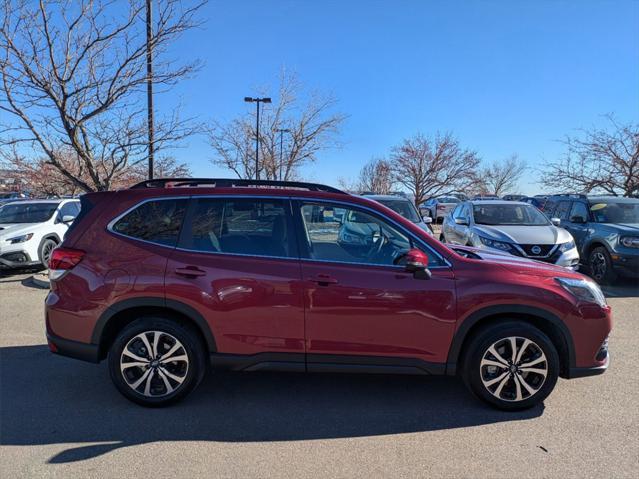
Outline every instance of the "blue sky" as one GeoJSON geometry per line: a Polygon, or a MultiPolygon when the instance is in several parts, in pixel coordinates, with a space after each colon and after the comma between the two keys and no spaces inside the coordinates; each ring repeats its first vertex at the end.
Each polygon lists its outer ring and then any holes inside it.
{"type": "MultiPolygon", "coordinates": [[[[354,1],[235,0],[210,2],[201,14],[206,24],[179,41],[170,56],[203,60],[202,71],[158,100],[158,109],[166,111],[179,100],[186,115],[206,119],[230,120],[250,107],[241,100],[265,85],[274,85],[282,68],[295,72],[306,88],[334,95],[339,100],[336,110],[349,116],[340,134],[341,148],[323,152],[318,162],[303,171],[305,178],[334,184],[339,177],[355,177],[362,165],[374,156],[382,156],[405,137],[419,132],[452,131],[465,146],[476,149],[484,161],[498,160],[515,152],[533,168],[560,155],[564,148],[557,140],[579,128],[605,123],[602,114],[614,113],[619,121],[639,121],[639,1],[631,1],[379,1],[354,1]]],[[[204,138],[195,138],[172,154],[190,165],[195,175],[212,176],[231,174],[210,164],[213,155],[204,138]]],[[[532,172],[521,183],[523,194],[542,192],[544,186],[536,184],[536,173],[532,172]]]]}

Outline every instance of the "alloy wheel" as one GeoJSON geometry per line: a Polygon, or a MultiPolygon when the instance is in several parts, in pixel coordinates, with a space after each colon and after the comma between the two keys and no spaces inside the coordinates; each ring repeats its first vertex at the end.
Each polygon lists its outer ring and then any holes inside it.
{"type": "Polygon", "coordinates": [[[52,252],[56,245],[54,242],[49,240],[49,241],[45,242],[42,249],[42,263],[46,265],[48,265],[52,252]]]}
{"type": "Polygon", "coordinates": [[[603,253],[599,251],[591,253],[590,261],[590,265],[591,273],[595,279],[600,280],[605,277],[607,268],[607,262],[605,257],[603,253]]]}
{"type": "Polygon", "coordinates": [[[495,341],[485,352],[480,363],[480,377],[484,386],[492,395],[501,400],[513,402],[523,401],[535,395],[542,387],[548,374],[548,360],[539,345],[529,339],[516,336],[512,336],[495,341]]]}
{"type": "Polygon", "coordinates": [[[131,338],[124,348],[120,357],[120,370],[127,385],[134,391],[147,397],[160,397],[168,395],[177,390],[186,379],[189,367],[189,360],[186,350],[180,341],[170,334],[160,331],[145,331],[131,338]]]}

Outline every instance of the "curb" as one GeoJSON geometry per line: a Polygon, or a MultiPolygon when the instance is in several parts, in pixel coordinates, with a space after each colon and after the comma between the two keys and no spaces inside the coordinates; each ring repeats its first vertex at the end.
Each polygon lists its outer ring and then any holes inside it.
{"type": "Polygon", "coordinates": [[[36,274],[32,275],[30,279],[31,279],[32,283],[41,288],[45,289],[49,289],[50,287],[50,283],[48,279],[48,275],[40,273],[41,274],[36,274]]]}

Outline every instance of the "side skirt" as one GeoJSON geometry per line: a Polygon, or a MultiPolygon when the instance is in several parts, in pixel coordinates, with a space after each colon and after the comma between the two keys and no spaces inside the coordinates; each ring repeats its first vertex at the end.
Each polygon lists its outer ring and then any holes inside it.
{"type": "Polygon", "coordinates": [[[276,371],[299,372],[342,373],[393,374],[424,375],[444,375],[446,370],[446,363],[433,363],[414,358],[407,358],[343,355],[291,353],[261,353],[253,355],[239,355],[219,353],[212,353],[211,358],[211,364],[215,370],[238,371],[276,371]]]}

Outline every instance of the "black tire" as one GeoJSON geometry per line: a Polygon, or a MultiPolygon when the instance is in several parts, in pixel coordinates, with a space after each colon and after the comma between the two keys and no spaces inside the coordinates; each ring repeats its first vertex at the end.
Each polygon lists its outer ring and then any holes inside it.
{"type": "Polygon", "coordinates": [[[44,268],[48,268],[48,264],[50,257],[51,253],[55,247],[57,247],[58,244],[54,239],[48,238],[41,243],[38,253],[39,257],[38,258],[40,262],[44,268]]]}
{"type": "Polygon", "coordinates": [[[617,279],[617,275],[613,269],[611,257],[606,248],[602,246],[598,246],[591,251],[588,257],[588,269],[591,277],[601,284],[609,284],[613,282],[617,279]]]}
{"type": "Polygon", "coordinates": [[[126,326],[118,335],[110,349],[108,356],[110,376],[117,389],[128,399],[140,405],[148,407],[161,407],[176,403],[181,400],[197,387],[204,377],[207,363],[204,345],[196,332],[191,328],[169,318],[157,317],[141,317],[126,326]],[[121,362],[126,365],[129,361],[138,362],[123,354],[124,348],[142,358],[147,348],[134,349],[144,342],[138,336],[148,332],[147,340],[151,343],[154,332],[160,333],[157,348],[167,353],[179,342],[181,346],[171,357],[180,358],[185,355],[188,360],[169,361],[151,366],[150,354],[143,358],[150,363],[146,366],[130,367],[121,371],[121,362]],[[150,396],[145,394],[146,378],[137,389],[132,388],[125,375],[134,383],[147,372],[151,378],[148,382],[155,391],[161,391],[156,395],[149,389],[150,396]],[[172,377],[178,377],[183,380],[180,384],[164,373],[170,373],[172,377]],[[164,386],[164,379],[168,380],[169,386],[164,386]],[[175,387],[171,392],[168,387],[175,387]]]}
{"type": "Polygon", "coordinates": [[[493,324],[477,332],[464,352],[461,374],[465,384],[476,397],[496,408],[508,411],[516,411],[531,408],[543,401],[552,391],[557,381],[560,366],[558,353],[554,345],[544,333],[528,323],[516,321],[507,321],[493,324]],[[508,364],[512,360],[512,348],[510,338],[515,338],[515,353],[524,348],[521,358],[514,368],[516,372],[508,365],[498,367],[491,364],[504,364],[488,351],[492,346],[508,364]],[[517,364],[524,365],[534,363],[523,371],[517,364]],[[545,371],[545,376],[532,371],[545,371]],[[526,340],[533,342],[523,348],[526,340]],[[482,365],[484,359],[491,365],[482,365]],[[525,383],[530,390],[524,387],[525,383]],[[490,386],[484,385],[492,382],[490,386]]]}

